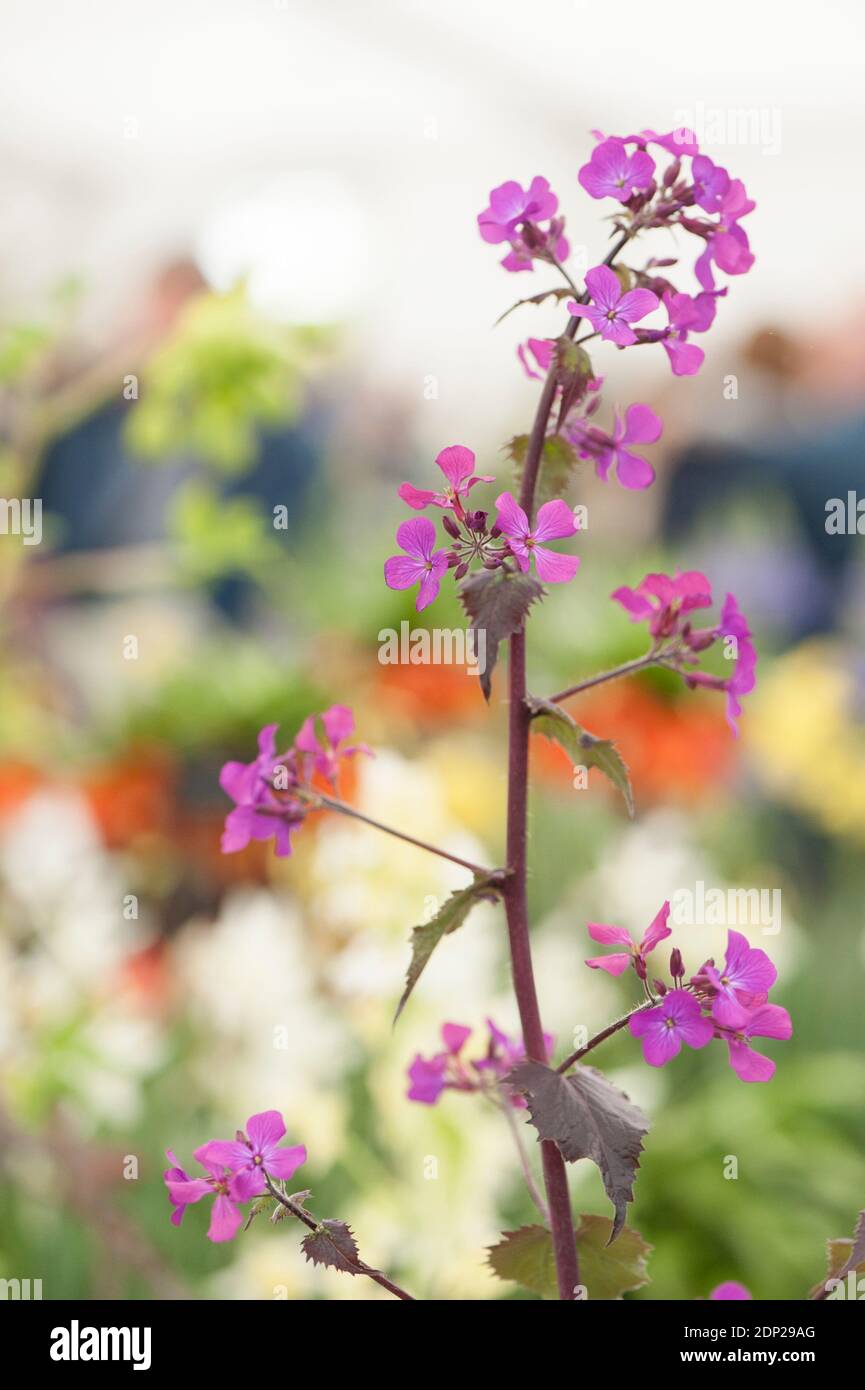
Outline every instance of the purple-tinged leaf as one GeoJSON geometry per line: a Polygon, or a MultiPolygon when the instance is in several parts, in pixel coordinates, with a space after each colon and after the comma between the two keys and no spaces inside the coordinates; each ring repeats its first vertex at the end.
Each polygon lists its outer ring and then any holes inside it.
{"type": "Polygon", "coordinates": [[[649,1122],[644,1113],[594,1067],[578,1066],[566,1077],[537,1061],[519,1064],[505,1081],[526,1095],[531,1119],[541,1139],[553,1140],[568,1163],[589,1157],[598,1167],[615,1213],[609,1239],[610,1243],[618,1236],[624,1224],[627,1203],[633,1200],[633,1187],[644,1135],[648,1132],[649,1122]]]}
{"type": "Polygon", "coordinates": [[[496,664],[500,643],[521,629],[532,603],[543,597],[544,590],[541,584],[527,573],[514,573],[501,567],[495,570],[481,570],[468,577],[460,588],[460,600],[470,621],[470,630],[474,633],[475,651],[485,651],[484,669],[480,675],[480,682],[486,701],[490,700],[492,672],[496,664]],[[484,647],[478,646],[482,631],[484,647]]]}
{"type": "Polygon", "coordinates": [[[320,1222],[316,1230],[305,1237],[301,1246],[308,1261],[354,1275],[365,1271],[359,1258],[358,1248],[350,1227],[340,1220],[329,1219],[320,1222]]]}

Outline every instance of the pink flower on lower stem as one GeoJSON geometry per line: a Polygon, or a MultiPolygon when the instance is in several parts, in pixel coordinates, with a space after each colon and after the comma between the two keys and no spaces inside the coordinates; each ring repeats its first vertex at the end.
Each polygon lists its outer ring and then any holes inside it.
{"type": "Polygon", "coordinates": [[[242,1217],[239,1205],[267,1191],[259,1171],[227,1172],[220,1163],[198,1159],[208,1171],[208,1177],[191,1179],[178,1165],[174,1154],[169,1149],[168,1157],[173,1166],[163,1174],[170,1201],[175,1209],[171,1217],[172,1224],[179,1226],[187,1206],[196,1203],[206,1196],[214,1196],[215,1200],[207,1237],[217,1243],[232,1239],[241,1225],[242,1217]]]}
{"type": "Polygon", "coordinates": [[[629,1020],[629,1029],[633,1036],[642,1039],[644,1057],[649,1066],[662,1066],[678,1054],[684,1042],[694,1049],[704,1048],[711,1040],[714,1032],[711,1020],[702,1014],[699,1001],[687,991],[679,989],[667,992],[659,1006],[634,1013],[629,1020]]]}
{"type": "Polygon", "coordinates": [[[566,582],[574,578],[580,563],[579,557],[556,553],[546,548],[541,542],[573,536],[578,529],[572,509],[561,499],[545,503],[538,511],[534,529],[530,525],[527,515],[508,491],[496,498],[497,513],[496,524],[509,543],[510,549],[521,570],[528,573],[533,555],[538,576],[543,582],[552,583],[566,582]]]}
{"type": "Polygon", "coordinates": [[[420,489],[407,482],[399,486],[398,496],[417,511],[431,504],[447,510],[462,511],[461,501],[478,482],[494,482],[494,475],[478,475],[474,473],[475,453],[463,445],[452,445],[442,450],[434,460],[447,480],[447,485],[442,492],[420,489]]]}
{"type": "Polygon", "coordinates": [[[622,605],[633,621],[649,620],[650,633],[654,638],[672,636],[680,630],[683,618],[695,609],[712,605],[711,585],[705,575],[698,571],[678,572],[672,577],[658,573],[649,574],[634,588],[623,586],[614,591],[611,597],[622,605]]]}
{"type": "Polygon", "coordinates": [[[753,1296],[744,1285],[736,1281],[727,1281],[713,1288],[708,1297],[713,1301],[752,1300],[753,1296]]]}
{"type": "MultiPolygon", "coordinates": [[[[487,1019],[489,1038],[485,1055],[470,1061],[463,1056],[463,1050],[473,1030],[462,1025],[447,1023],[441,1027],[444,1049],[428,1059],[417,1053],[408,1070],[410,1084],[407,1094],[408,1099],[433,1106],[445,1090],[476,1092],[498,1086],[526,1055],[523,1041],[508,1037],[492,1020],[487,1019]]],[[[506,1097],[513,1108],[525,1108],[525,1098],[505,1087],[506,1097]]],[[[544,1035],[547,1058],[551,1057],[554,1043],[552,1036],[544,1035]]]]}
{"type": "Polygon", "coordinates": [[[694,297],[683,293],[666,293],[662,300],[667,313],[670,327],[667,336],[662,339],[663,346],[668,356],[674,375],[681,376],[693,375],[698,371],[705,357],[704,351],[687,340],[691,332],[706,332],[714,320],[716,309],[715,299],[727,291],[704,292],[694,297]]]}
{"type": "Polygon", "coordinates": [[[402,523],[397,529],[397,542],[406,554],[391,557],[385,562],[384,571],[387,587],[396,590],[402,590],[412,587],[416,582],[420,585],[416,603],[417,612],[425,609],[438,595],[442,577],[448,567],[448,552],[444,549],[435,550],[436,530],[432,522],[426,517],[418,517],[402,523]]]}
{"type": "Polygon", "coordinates": [[[715,991],[712,1003],[712,1015],[717,1024],[738,1030],[746,1021],[749,1009],[754,1005],[764,1003],[767,994],[777,978],[777,969],[763,949],[751,947],[745,935],[729,929],[725,964],[720,970],[712,965],[705,965],[703,973],[715,991]]]}
{"type": "Polygon", "coordinates": [[[373,757],[372,750],[363,743],[344,747],[340,746],[354,733],[355,722],[352,710],[345,705],[334,705],[320,715],[310,715],[303,723],[294,741],[294,748],[308,759],[315,771],[334,784],[338,773],[340,759],[362,753],[373,757]]]}
{"type": "Polygon", "coordinates": [[[623,293],[621,282],[616,274],[606,266],[600,265],[588,271],[584,281],[593,301],[590,306],[568,301],[567,310],[574,316],[586,318],[601,337],[621,347],[634,344],[639,340],[629,325],[640,320],[657,308],[660,301],[651,290],[635,289],[623,293]]]}
{"type": "Polygon", "coordinates": [[[591,938],[600,944],[620,944],[627,947],[626,951],[587,959],[585,963],[593,969],[601,969],[614,976],[620,976],[632,963],[642,979],[646,977],[645,966],[646,958],[662,940],[671,935],[668,919],[670,914],[670,902],[666,901],[645,932],[638,946],[634,943],[629,932],[623,928],[590,922],[587,929],[591,938]]]}
{"type": "Polygon", "coordinates": [[[226,817],[221,846],[222,853],[233,853],[244,849],[250,842],[274,838],[277,857],[284,857],[291,853],[291,836],[305,818],[306,809],[299,800],[291,796],[291,787],[300,784],[295,760],[291,753],[281,756],[276,753],[275,735],[278,724],[269,724],[261,730],[258,737],[259,755],[248,765],[232,760],[223,765],[219,778],[221,788],[237,805],[226,817]],[[273,784],[280,767],[286,769],[285,795],[279,795],[273,784]]]}
{"type": "Polygon", "coordinates": [[[271,1110],[253,1115],[247,1121],[245,1134],[240,1134],[235,1141],[212,1141],[195,1151],[195,1157],[205,1165],[223,1166],[235,1173],[246,1172],[260,1175],[264,1173],[279,1180],[288,1181],[307,1158],[307,1151],[304,1145],[289,1147],[279,1145],[286,1132],[286,1128],[280,1112],[271,1110]]]}
{"type": "Polygon", "coordinates": [[[776,1065],[774,1061],[751,1048],[748,1043],[752,1037],[764,1037],[787,1041],[792,1035],[792,1022],[788,1012],[781,1006],[764,1003],[748,1011],[745,1022],[728,1032],[726,1037],[730,1063],[737,1076],[744,1082],[768,1082],[775,1073],[776,1065]]]}

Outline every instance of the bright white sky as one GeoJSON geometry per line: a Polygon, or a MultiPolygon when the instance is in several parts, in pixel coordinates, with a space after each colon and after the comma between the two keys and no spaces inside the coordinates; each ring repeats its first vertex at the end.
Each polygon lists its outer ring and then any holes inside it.
{"type": "Polygon", "coordinates": [[[590,126],[618,133],[648,125],[664,130],[691,114],[753,110],[765,121],[765,143],[707,150],[744,180],[760,206],[748,224],[759,265],[724,304],[725,329],[735,333],[760,320],[818,308],[822,320],[865,282],[865,180],[861,178],[865,109],[863,15],[858,0],[725,0],[723,6],[625,0],[605,6],[580,0],[374,0],[40,0],[4,0],[0,17],[0,162],[5,206],[0,231],[0,295],[34,302],[63,273],[84,273],[96,317],[110,322],[160,260],[194,246],[212,273],[225,278],[245,268],[261,301],[286,316],[350,319],[375,375],[409,387],[436,373],[458,414],[477,404],[477,384],[511,362],[516,336],[552,328],[544,312],[490,336],[489,324],[510,300],[541,286],[539,274],[505,277],[473,223],[493,183],[544,173],[559,194],[575,240],[603,252],[602,205],[590,203],[575,181],[591,146],[590,126]]]}

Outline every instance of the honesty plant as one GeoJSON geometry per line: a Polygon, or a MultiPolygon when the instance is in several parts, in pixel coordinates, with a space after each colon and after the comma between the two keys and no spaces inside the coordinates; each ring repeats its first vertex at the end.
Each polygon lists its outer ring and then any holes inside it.
{"type": "MultiPolygon", "coordinates": [[[[442,448],[426,488],[404,482],[397,496],[409,510],[396,531],[398,551],[384,563],[384,581],[394,591],[417,587],[417,610],[431,606],[450,574],[473,630],[485,634],[487,661],[481,684],[487,700],[501,645],[508,642],[508,778],[505,864],[479,866],[363,815],[335,795],[340,761],[368,749],[348,743],[355,729],[351,711],[340,705],[306,721],[285,754],[277,756],[274,725],[263,728],[254,762],[225,764],[220,784],[236,804],[226,819],[225,852],[271,836],[283,856],[308,815],[324,807],[355,817],[462,866],[469,876],[431,918],[415,926],[398,1018],[439,942],[459,929],[480,900],[503,905],[521,1038],[511,1039],[489,1020],[486,1041],[473,1043],[470,1027],[445,1022],[440,1050],[410,1062],[408,1099],[431,1106],[453,1090],[496,1105],[510,1129],[540,1224],[505,1233],[488,1255],[492,1272],[545,1296],[615,1298],[645,1282],[646,1244],[625,1222],[649,1121],[640,1109],[583,1058],[626,1026],[652,1068],[667,1065],[683,1050],[723,1041],[736,1076],[746,1082],[768,1081],[776,1064],[751,1047],[753,1039],[790,1037],[790,1016],[766,998],[777,973],[765,953],[731,930],[723,966],[710,959],[688,980],[679,945],[671,951],[669,983],[651,976],[653,951],[672,934],[666,902],[637,944],[621,927],[590,923],[591,940],[618,949],[587,960],[592,970],[623,977],[633,968],[637,999],[628,1011],[555,1065],[552,1040],[543,1029],[532,960],[526,895],[529,744],[533,731],[559,743],[577,763],[602,770],[634,809],[628,772],[613,743],[581,728],[563,706],[582,691],[653,666],[676,672],[687,686],[723,691],[733,732],[755,678],[756,652],[746,620],[729,593],[716,621],[698,627],[697,614],[712,605],[712,583],[700,572],[650,575],[611,594],[633,622],[648,625],[648,649],[628,662],[545,697],[528,693],[525,631],[533,607],[557,585],[556,602],[568,604],[580,561],[569,546],[578,529],[574,511],[562,496],[583,459],[627,489],[646,489],[654,480],[654,468],[636,449],[661,437],[663,422],[646,403],[612,404],[610,427],[597,425],[605,382],[588,353],[591,342],[605,354],[661,344],[676,376],[697,373],[705,354],[689,337],[708,331],[727,288],[715,286],[715,273],[740,276],[754,263],[742,221],[754,208],[741,182],[700,154],[691,131],[643,132],[622,137],[602,137],[575,180],[592,199],[614,202],[612,247],[578,286],[565,264],[570,253],[557,197],[544,177],[494,187],[477,221],[483,241],[508,248],[501,265],[509,272],[549,271],[562,279],[519,303],[567,302],[568,317],[555,338],[530,338],[517,351],[526,375],[543,382],[531,430],[508,444],[514,480],[498,479],[494,505],[478,506],[470,492],[497,479],[477,471],[475,453],[461,443],[442,448]],[[643,232],[675,232],[698,242],[692,287],[669,279],[679,254],[627,264],[622,258],[643,232]],[[585,1158],[598,1165],[614,1217],[572,1216],[566,1164],[585,1158]],[[540,1140],[541,1185],[521,1141],[528,1122],[540,1140]]],[[[308,1258],[348,1273],[367,1275],[401,1299],[411,1296],[361,1259],[351,1231],[342,1220],[317,1221],[304,1207],[308,1193],[289,1195],[284,1185],[307,1155],[303,1146],[282,1147],[282,1118],[273,1110],[250,1119],[234,1141],[213,1141],[195,1152],[207,1175],[191,1178],[175,1164],[165,1175],[177,1225],[187,1204],[215,1194],[211,1239],[231,1239],[240,1225],[239,1204],[251,1200],[250,1219],[267,1205],[275,1218],[290,1215],[310,1228],[303,1245],[308,1258]]],[[[711,1298],[748,1297],[730,1282],[713,1291],[711,1298]]]]}

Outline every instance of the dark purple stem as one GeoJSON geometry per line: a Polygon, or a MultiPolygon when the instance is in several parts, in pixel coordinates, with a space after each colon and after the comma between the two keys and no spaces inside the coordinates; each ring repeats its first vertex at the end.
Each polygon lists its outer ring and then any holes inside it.
{"type": "MultiPolygon", "coordinates": [[[[527,703],[525,627],[510,637],[509,692],[509,742],[507,832],[507,866],[509,873],[503,892],[508,929],[513,980],[527,1057],[546,1064],[547,1058],[532,961],[527,904],[527,811],[530,714],[527,703]]],[[[579,1279],[579,1267],[565,1161],[553,1141],[541,1141],[541,1155],[560,1300],[574,1300],[579,1279]]],[[[534,496],[546,432],[556,393],[556,365],[554,359],[542,388],[527,450],[519,503],[531,521],[534,509],[534,496]]],[[[605,259],[605,264],[610,265],[632,234],[622,233],[605,259]]],[[[564,335],[573,339],[581,320],[571,316],[564,335]]],[[[589,298],[585,293],[578,298],[584,302],[589,298]]]]}

